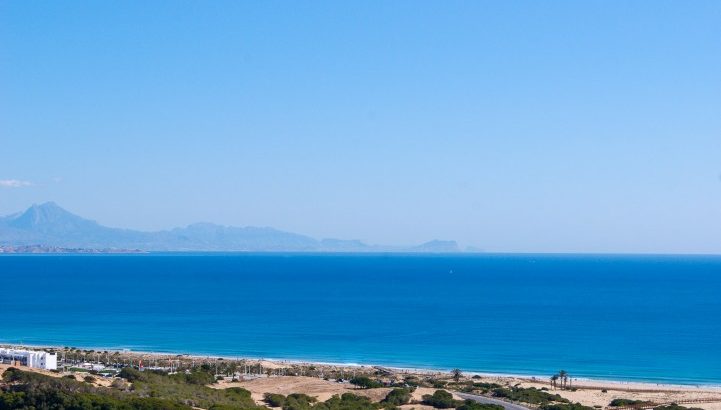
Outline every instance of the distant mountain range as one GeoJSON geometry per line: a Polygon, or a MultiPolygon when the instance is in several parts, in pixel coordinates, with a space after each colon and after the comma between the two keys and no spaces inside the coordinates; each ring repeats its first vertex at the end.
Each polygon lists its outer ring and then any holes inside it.
{"type": "Polygon", "coordinates": [[[106,227],[71,213],[52,202],[33,205],[25,211],[0,218],[0,247],[40,246],[49,248],[121,250],[166,251],[249,251],[253,252],[276,251],[303,252],[426,252],[433,253],[460,252],[457,242],[434,240],[414,247],[396,247],[377,245],[369,245],[357,240],[325,239],[319,240],[306,236],[265,227],[238,227],[224,226],[207,223],[196,223],[183,228],[151,232],[106,227]]]}

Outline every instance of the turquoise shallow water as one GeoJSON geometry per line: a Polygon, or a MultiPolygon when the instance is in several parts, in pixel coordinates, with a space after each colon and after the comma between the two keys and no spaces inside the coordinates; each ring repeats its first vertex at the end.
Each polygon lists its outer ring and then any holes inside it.
{"type": "Polygon", "coordinates": [[[698,256],[436,255],[178,254],[0,256],[0,342],[136,349],[140,350],[388,365],[516,374],[549,375],[563,368],[578,377],[693,384],[721,384],[721,257],[698,256]]]}

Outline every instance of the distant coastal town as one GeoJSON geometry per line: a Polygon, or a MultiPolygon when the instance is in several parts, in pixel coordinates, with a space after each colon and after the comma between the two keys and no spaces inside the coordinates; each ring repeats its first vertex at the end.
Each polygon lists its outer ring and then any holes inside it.
{"type": "Polygon", "coordinates": [[[25,245],[21,246],[0,246],[0,254],[124,254],[147,253],[147,252],[137,249],[123,249],[105,248],[101,249],[87,248],[69,248],[53,246],[37,245],[25,245]]]}

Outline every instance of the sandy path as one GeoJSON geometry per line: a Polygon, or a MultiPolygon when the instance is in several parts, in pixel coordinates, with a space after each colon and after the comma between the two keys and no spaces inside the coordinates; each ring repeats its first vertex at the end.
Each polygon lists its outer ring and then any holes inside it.
{"type": "Polygon", "coordinates": [[[389,388],[367,389],[356,389],[352,385],[345,383],[338,383],[334,381],[328,381],[317,378],[301,376],[277,376],[275,377],[263,377],[247,381],[237,382],[226,382],[211,386],[215,388],[241,387],[249,390],[256,402],[261,403],[265,393],[273,393],[287,395],[293,393],[303,393],[315,397],[320,401],[324,401],[336,394],[351,393],[368,397],[375,401],[383,399],[391,389],[389,388]]]}

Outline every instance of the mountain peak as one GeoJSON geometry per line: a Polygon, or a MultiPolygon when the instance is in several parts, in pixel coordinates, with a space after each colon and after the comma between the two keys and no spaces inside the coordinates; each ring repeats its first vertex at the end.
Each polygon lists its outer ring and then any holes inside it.
{"type": "Polygon", "coordinates": [[[17,215],[9,221],[8,225],[15,228],[24,229],[54,230],[61,229],[74,228],[80,226],[98,225],[93,221],[84,219],[65,210],[54,202],[46,202],[41,204],[34,204],[28,208],[25,212],[17,215]]]}
{"type": "Polygon", "coordinates": [[[58,205],[54,202],[50,201],[44,203],[31,205],[22,215],[32,215],[41,218],[50,218],[52,219],[68,215],[75,216],[58,205]]]}
{"type": "Polygon", "coordinates": [[[48,201],[40,204],[34,204],[29,207],[27,211],[32,210],[46,212],[67,212],[56,203],[52,201],[48,201]]]}

